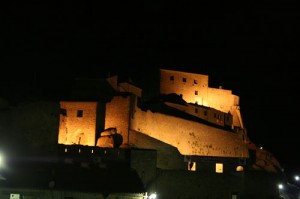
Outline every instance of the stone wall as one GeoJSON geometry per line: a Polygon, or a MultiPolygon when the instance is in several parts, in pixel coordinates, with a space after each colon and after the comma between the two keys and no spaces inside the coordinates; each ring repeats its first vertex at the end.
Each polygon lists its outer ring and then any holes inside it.
{"type": "Polygon", "coordinates": [[[115,128],[117,129],[117,133],[121,134],[123,138],[123,143],[128,143],[128,133],[129,127],[130,107],[130,103],[131,97],[129,96],[114,96],[112,100],[106,104],[105,125],[105,129],[110,128],[115,128]]]}
{"type": "MultiPolygon", "coordinates": [[[[156,150],[156,158],[155,163],[156,163],[155,167],[162,169],[166,169],[185,170],[187,169],[187,164],[188,163],[184,162],[184,156],[179,153],[178,149],[173,146],[172,146],[161,141],[153,138],[143,133],[130,130],[129,135],[129,144],[135,148],[156,150]]],[[[145,165],[149,163],[145,161],[141,161],[141,163],[145,164],[145,165]]]]}
{"type": "Polygon", "coordinates": [[[239,96],[233,95],[231,90],[224,89],[220,88],[212,88],[208,87],[208,76],[206,75],[190,73],[170,70],[160,69],[160,94],[168,94],[175,93],[182,96],[183,100],[184,100],[188,103],[194,103],[219,110],[226,113],[230,112],[233,116],[233,121],[234,125],[239,127],[243,127],[243,122],[240,116],[239,109],[239,101],[239,96]]]}
{"type": "Polygon", "coordinates": [[[96,120],[97,102],[71,102],[62,101],[60,104],[60,120],[59,129],[58,144],[78,144],[91,146],[95,146],[96,132],[96,120]]]}
{"type": "Polygon", "coordinates": [[[151,137],[166,143],[177,148],[181,154],[186,155],[212,156],[229,157],[249,157],[248,150],[246,144],[243,142],[242,137],[237,134],[200,123],[191,121],[176,117],[159,113],[153,113],[150,111],[143,111],[140,109],[136,109],[135,115],[131,120],[131,124],[130,129],[143,133],[151,137]]]}
{"type": "Polygon", "coordinates": [[[193,103],[198,103],[198,104],[207,106],[208,105],[207,98],[208,80],[208,76],[206,75],[189,73],[170,70],[161,69],[160,72],[160,93],[162,94],[166,94],[175,93],[179,95],[182,95],[182,97],[185,101],[193,103]],[[195,94],[196,90],[198,92],[196,96],[195,94]]]}

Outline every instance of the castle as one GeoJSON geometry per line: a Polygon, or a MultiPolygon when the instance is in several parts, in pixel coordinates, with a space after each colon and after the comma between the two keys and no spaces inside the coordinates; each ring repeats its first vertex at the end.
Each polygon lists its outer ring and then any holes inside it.
{"type": "MultiPolygon", "coordinates": [[[[176,96],[182,100],[164,100],[163,105],[178,112],[177,115],[167,113],[163,113],[163,108],[154,111],[149,108],[145,110],[138,105],[141,100],[142,94],[142,90],[130,82],[118,82],[118,75],[105,79],[117,94],[109,101],[100,107],[104,110],[99,110],[100,104],[95,101],[61,101],[60,106],[61,110],[58,142],[59,144],[70,145],[74,144],[81,145],[105,147],[114,147],[113,140],[109,141],[108,136],[112,136],[116,132],[122,136],[122,146],[128,147],[132,146],[142,148],[146,147],[136,139],[137,132],[163,142],[178,149],[179,153],[191,159],[198,157],[217,158],[237,158],[236,168],[242,168],[250,158],[249,149],[255,152],[255,157],[250,167],[254,169],[261,169],[276,172],[281,169],[279,163],[272,154],[255,146],[250,140],[243,122],[239,104],[239,97],[233,94],[231,90],[209,87],[208,75],[198,74],[164,69],[160,69],[160,82],[159,86],[160,95],[165,96],[176,96]],[[103,115],[103,132],[97,132],[96,128],[99,115],[103,115]],[[187,119],[181,116],[180,112],[187,115],[192,119],[187,119]],[[115,132],[105,132],[106,129],[115,129],[115,132]]],[[[150,147],[155,149],[155,145],[150,147]]],[[[193,165],[198,165],[195,161],[193,165]]],[[[161,166],[166,167],[163,163],[161,166]]]]}
{"type": "Polygon", "coordinates": [[[51,103],[26,104],[25,110],[35,109],[37,113],[31,113],[32,119],[20,115],[20,111],[15,111],[20,118],[20,125],[26,124],[30,129],[36,129],[39,134],[48,124],[49,128],[40,136],[51,138],[46,133],[58,131],[56,141],[59,160],[57,165],[35,170],[40,178],[31,182],[41,189],[23,189],[31,184],[27,181],[30,177],[26,176],[19,180],[22,185],[11,188],[14,178],[19,179],[21,174],[25,175],[31,172],[23,172],[6,181],[0,182],[0,197],[7,197],[8,193],[20,193],[19,196],[45,198],[65,198],[150,198],[150,193],[157,193],[159,198],[187,198],[191,199],[212,198],[274,198],[278,197],[277,183],[282,180],[282,168],[276,158],[269,152],[256,146],[251,140],[244,125],[239,104],[239,97],[233,94],[231,90],[209,87],[209,79],[207,75],[164,69],[159,69],[159,93],[145,99],[142,89],[129,80],[124,81],[117,75],[111,75],[102,79],[77,79],[73,89],[68,98],[59,101],[58,105],[51,103]],[[55,123],[56,119],[49,117],[38,128],[30,126],[29,122],[36,124],[37,117],[45,114],[46,109],[53,118],[56,113],[52,107],[58,107],[57,114],[57,128],[55,123]],[[43,183],[49,179],[49,187],[44,188],[43,183]]]}

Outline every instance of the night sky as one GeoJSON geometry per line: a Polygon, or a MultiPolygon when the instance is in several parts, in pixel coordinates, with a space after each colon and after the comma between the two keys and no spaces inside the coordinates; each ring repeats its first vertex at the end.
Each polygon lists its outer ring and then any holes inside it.
{"type": "Polygon", "coordinates": [[[99,3],[62,1],[58,3],[22,2],[8,4],[4,11],[4,19],[1,34],[2,41],[1,89],[6,91],[13,86],[24,84],[38,88],[45,87],[55,89],[59,81],[68,81],[75,77],[99,77],[110,72],[116,72],[137,78],[140,74],[144,76],[140,82],[146,84],[152,81],[150,77],[158,68],[163,68],[203,74],[208,74],[211,88],[221,86],[225,89],[229,89],[240,98],[241,111],[250,140],[274,154],[286,169],[300,167],[298,156],[300,149],[298,137],[300,119],[299,96],[300,87],[299,76],[299,6],[288,1],[254,4],[253,2],[239,3],[223,3],[212,1],[207,2],[197,1],[197,4],[185,1],[143,1],[97,1],[99,3]]]}

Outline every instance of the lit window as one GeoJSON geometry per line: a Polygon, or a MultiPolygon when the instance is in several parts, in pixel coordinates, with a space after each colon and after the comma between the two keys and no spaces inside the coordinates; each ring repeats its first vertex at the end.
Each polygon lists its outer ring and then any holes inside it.
{"type": "Polygon", "coordinates": [[[240,165],[236,167],[236,171],[243,171],[244,170],[243,166],[240,166],[240,165]]]}
{"type": "Polygon", "coordinates": [[[78,110],[77,113],[77,117],[83,117],[83,110],[78,110]]]}
{"type": "Polygon", "coordinates": [[[191,171],[196,171],[196,162],[193,162],[189,161],[188,164],[188,170],[191,171]]]}
{"type": "Polygon", "coordinates": [[[216,167],[215,170],[216,168],[216,173],[223,173],[223,164],[221,163],[216,163],[216,167]]]}

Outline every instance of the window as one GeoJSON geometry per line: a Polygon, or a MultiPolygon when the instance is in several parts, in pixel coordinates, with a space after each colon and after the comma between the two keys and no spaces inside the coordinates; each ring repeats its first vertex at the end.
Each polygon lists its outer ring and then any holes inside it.
{"type": "Polygon", "coordinates": [[[77,117],[83,117],[83,110],[78,110],[77,113],[77,117]]]}
{"type": "Polygon", "coordinates": [[[205,110],[204,113],[205,116],[207,116],[207,110],[205,110]]]}
{"type": "Polygon", "coordinates": [[[60,109],[60,114],[64,116],[67,116],[67,110],[65,109],[60,109]]]}
{"type": "Polygon", "coordinates": [[[182,78],[182,81],[185,82],[188,80],[186,78],[182,78]]]}
{"type": "Polygon", "coordinates": [[[174,81],[174,76],[170,76],[170,80],[173,81],[174,81]]]}
{"type": "Polygon", "coordinates": [[[196,162],[194,162],[188,161],[188,170],[191,171],[196,171],[196,162]]]}
{"type": "Polygon", "coordinates": [[[194,80],[194,84],[198,84],[197,80],[194,80]]]}
{"type": "Polygon", "coordinates": [[[198,95],[198,91],[195,91],[195,95],[198,95]]]}
{"type": "Polygon", "coordinates": [[[196,107],[195,109],[195,113],[198,113],[198,109],[196,107]]]}
{"type": "Polygon", "coordinates": [[[223,173],[223,164],[221,163],[216,163],[216,167],[215,170],[216,168],[216,173],[223,173]]]}

